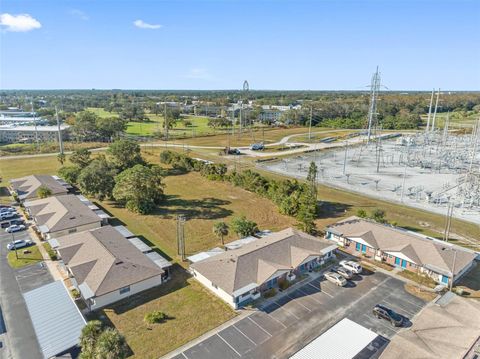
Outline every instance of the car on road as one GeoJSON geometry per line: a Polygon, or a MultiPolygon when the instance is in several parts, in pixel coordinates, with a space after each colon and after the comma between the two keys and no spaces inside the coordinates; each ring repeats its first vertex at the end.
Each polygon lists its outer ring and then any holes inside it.
{"type": "Polygon", "coordinates": [[[372,311],[374,316],[379,319],[384,319],[390,322],[393,326],[397,327],[402,326],[403,322],[403,317],[391,309],[388,308],[382,305],[376,304],[372,311]]]}
{"type": "Polygon", "coordinates": [[[338,264],[344,268],[349,270],[356,274],[358,274],[362,273],[363,269],[361,265],[353,261],[343,260],[338,264]]]}
{"type": "Polygon", "coordinates": [[[7,244],[7,248],[8,250],[12,250],[21,248],[29,246],[33,244],[34,243],[30,240],[26,240],[20,239],[22,240],[16,240],[7,244]]]}
{"type": "Polygon", "coordinates": [[[352,271],[341,266],[334,266],[331,271],[335,272],[339,274],[348,280],[353,278],[354,274],[352,271]]]}
{"type": "Polygon", "coordinates": [[[256,151],[264,150],[265,147],[263,143],[255,143],[250,146],[250,149],[256,151]]]}
{"type": "Polygon", "coordinates": [[[347,280],[344,277],[337,273],[330,271],[324,274],[325,279],[338,286],[344,286],[347,284],[347,280]]]}
{"type": "Polygon", "coordinates": [[[14,224],[6,228],[5,231],[8,233],[12,233],[24,230],[26,229],[25,225],[21,224],[20,225],[14,224]]]}

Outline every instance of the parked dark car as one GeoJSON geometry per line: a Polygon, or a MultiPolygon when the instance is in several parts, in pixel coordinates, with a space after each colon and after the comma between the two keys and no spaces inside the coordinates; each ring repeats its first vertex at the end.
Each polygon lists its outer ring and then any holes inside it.
{"type": "Polygon", "coordinates": [[[8,221],[0,223],[0,227],[2,228],[6,228],[10,226],[10,221],[8,221]]]}
{"type": "Polygon", "coordinates": [[[378,318],[379,319],[384,319],[390,321],[393,326],[397,327],[402,326],[403,322],[403,317],[391,309],[388,308],[384,306],[380,305],[377,304],[373,309],[372,311],[374,316],[378,318]]]}
{"type": "Polygon", "coordinates": [[[9,222],[11,226],[12,225],[25,225],[25,221],[22,219],[14,219],[9,222]]]}

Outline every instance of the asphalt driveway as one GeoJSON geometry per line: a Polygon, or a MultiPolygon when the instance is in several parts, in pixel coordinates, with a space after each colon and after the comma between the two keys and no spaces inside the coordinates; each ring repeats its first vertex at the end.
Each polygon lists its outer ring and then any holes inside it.
{"type": "MultiPolygon", "coordinates": [[[[0,305],[5,323],[3,325],[5,332],[0,338],[3,338],[0,348],[0,358],[29,359],[37,359],[42,357],[42,356],[24,299],[15,275],[15,271],[10,267],[6,259],[8,251],[6,247],[7,243],[11,241],[11,235],[1,231],[0,234],[0,305]]],[[[29,239],[29,235],[27,231],[15,233],[15,239],[29,239]]]]}
{"type": "Polygon", "coordinates": [[[257,358],[287,358],[317,337],[338,321],[346,317],[375,332],[386,340],[392,337],[401,328],[394,328],[388,322],[374,318],[371,311],[375,304],[384,304],[408,318],[412,318],[426,303],[404,290],[404,283],[397,279],[381,273],[358,276],[345,287],[338,287],[320,278],[312,279],[282,297],[278,296],[247,317],[220,331],[196,345],[173,357],[175,359],[216,359],[257,358]]]}

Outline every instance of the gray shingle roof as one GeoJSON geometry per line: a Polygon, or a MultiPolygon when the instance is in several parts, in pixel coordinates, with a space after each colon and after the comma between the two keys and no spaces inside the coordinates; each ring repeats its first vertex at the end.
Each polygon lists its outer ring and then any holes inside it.
{"type": "Polygon", "coordinates": [[[25,202],[25,206],[29,209],[31,215],[35,217],[36,222],[38,226],[46,226],[49,232],[55,232],[67,229],[70,229],[85,225],[91,224],[97,222],[100,224],[101,220],[98,216],[73,194],[68,194],[39,199],[25,202]]]}
{"type": "Polygon", "coordinates": [[[68,193],[67,188],[54,178],[50,175],[31,175],[24,177],[10,180],[11,186],[13,190],[15,190],[18,196],[21,200],[28,199],[37,198],[37,191],[40,186],[45,186],[51,190],[53,195],[65,194],[68,193]]]}
{"type": "Polygon", "coordinates": [[[155,263],[141,252],[115,229],[109,225],[99,228],[61,237],[57,239],[59,245],[57,249],[65,264],[69,267],[76,278],[78,284],[86,283],[96,296],[105,294],[164,273],[155,263]]]}
{"type": "Polygon", "coordinates": [[[231,250],[192,264],[191,267],[228,293],[230,294],[253,283],[260,285],[278,270],[290,270],[297,267],[311,255],[322,255],[324,249],[333,246],[330,242],[315,237],[294,229],[290,228],[267,236],[245,245],[238,249],[231,250]]]}
{"type": "Polygon", "coordinates": [[[343,236],[349,238],[360,237],[372,247],[384,251],[402,253],[417,264],[437,268],[448,273],[452,272],[454,251],[448,249],[454,248],[457,253],[455,268],[455,275],[459,272],[473,261],[476,256],[474,252],[458,246],[453,246],[437,241],[427,239],[401,229],[381,224],[353,216],[338,222],[331,226],[327,227],[327,230],[333,229],[334,232],[339,233],[343,236]]]}

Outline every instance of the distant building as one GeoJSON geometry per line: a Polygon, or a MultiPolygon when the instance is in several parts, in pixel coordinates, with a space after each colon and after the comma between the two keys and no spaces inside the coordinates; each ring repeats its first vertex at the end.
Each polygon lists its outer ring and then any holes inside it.
{"type": "Polygon", "coordinates": [[[204,256],[205,259],[197,261],[190,266],[190,270],[196,280],[205,286],[235,309],[239,308],[260,297],[261,293],[277,287],[281,281],[293,281],[297,275],[305,272],[323,264],[326,260],[332,257],[338,245],[333,245],[327,241],[315,237],[294,229],[289,228],[284,230],[247,243],[236,249],[210,256],[204,256]]]}
{"type": "Polygon", "coordinates": [[[403,229],[381,224],[354,216],[352,216],[326,228],[325,238],[337,244],[348,253],[358,256],[366,256],[378,261],[382,261],[399,268],[427,275],[435,281],[448,286],[452,278],[456,281],[473,266],[476,256],[473,251],[441,241],[426,238],[403,229]]]}
{"type": "Polygon", "coordinates": [[[57,251],[71,278],[73,284],[79,291],[90,310],[94,310],[148,289],[159,285],[168,280],[168,272],[166,271],[146,254],[139,250],[136,246],[113,227],[109,226],[99,228],[54,239],[49,241],[53,248],[57,251]]]}
{"type": "Polygon", "coordinates": [[[56,176],[46,175],[32,175],[10,180],[12,195],[14,192],[20,201],[38,198],[37,191],[41,186],[48,188],[53,196],[67,194],[72,187],[64,181],[56,176]]]}
{"type": "MultiPolygon", "coordinates": [[[[58,141],[58,126],[36,126],[31,125],[11,126],[6,125],[4,126],[0,126],[0,143],[35,143],[38,137],[38,142],[53,142],[58,141]]],[[[69,125],[61,125],[62,140],[68,139],[69,125]]]]}

